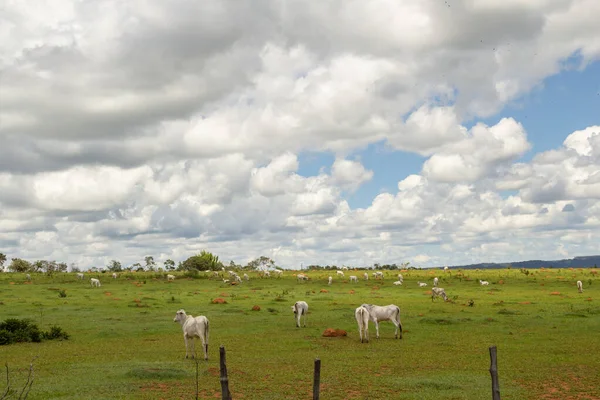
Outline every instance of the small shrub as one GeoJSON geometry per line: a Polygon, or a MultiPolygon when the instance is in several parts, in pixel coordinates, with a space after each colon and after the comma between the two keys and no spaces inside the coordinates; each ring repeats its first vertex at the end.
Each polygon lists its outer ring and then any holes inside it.
{"type": "Polygon", "coordinates": [[[28,319],[18,319],[12,318],[0,323],[0,345],[6,345],[21,342],[40,342],[44,339],[68,339],[69,335],[57,326],[52,326],[49,332],[42,332],[37,326],[28,319]]]}
{"type": "Polygon", "coordinates": [[[54,325],[52,326],[51,326],[49,331],[43,333],[43,338],[49,340],[53,340],[57,339],[64,340],[68,340],[70,336],[68,333],[67,333],[61,328],[58,326],[54,325]]]}
{"type": "Polygon", "coordinates": [[[66,291],[65,289],[61,289],[58,293],[60,298],[64,298],[67,297],[66,291]]]}

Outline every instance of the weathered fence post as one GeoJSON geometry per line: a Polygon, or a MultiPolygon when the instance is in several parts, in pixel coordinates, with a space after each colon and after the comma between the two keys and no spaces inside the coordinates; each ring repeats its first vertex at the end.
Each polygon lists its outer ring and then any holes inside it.
{"type": "Polygon", "coordinates": [[[319,358],[316,358],[314,364],[314,372],[313,393],[313,400],[319,400],[320,383],[320,379],[321,361],[319,358]]]}
{"type": "Polygon", "coordinates": [[[490,357],[491,362],[490,367],[490,371],[492,382],[492,400],[500,400],[500,395],[498,375],[497,360],[497,350],[496,346],[491,346],[493,347],[489,347],[490,357]]]}
{"type": "Polygon", "coordinates": [[[228,380],[226,364],[226,359],[225,348],[221,344],[220,349],[220,379],[222,394],[222,400],[231,400],[231,394],[229,390],[228,384],[228,380]]]}

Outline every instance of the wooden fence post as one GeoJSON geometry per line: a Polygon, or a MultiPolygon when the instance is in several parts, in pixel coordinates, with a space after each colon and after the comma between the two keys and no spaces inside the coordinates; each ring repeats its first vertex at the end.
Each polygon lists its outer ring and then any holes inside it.
{"type": "Polygon", "coordinates": [[[224,346],[220,345],[220,379],[222,394],[222,400],[231,400],[231,394],[229,390],[228,384],[228,380],[226,364],[226,355],[224,346]]]}
{"type": "Polygon", "coordinates": [[[498,375],[497,360],[497,350],[496,346],[491,346],[493,347],[489,347],[490,358],[491,362],[490,367],[490,371],[492,382],[492,400],[500,400],[500,395],[498,375]]]}
{"type": "Polygon", "coordinates": [[[314,372],[313,393],[313,400],[319,400],[320,383],[320,379],[321,361],[319,358],[316,358],[314,364],[314,372]]]}

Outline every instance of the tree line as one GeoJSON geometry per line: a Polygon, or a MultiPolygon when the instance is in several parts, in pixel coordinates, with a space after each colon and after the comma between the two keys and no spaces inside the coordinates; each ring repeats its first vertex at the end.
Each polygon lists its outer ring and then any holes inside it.
{"type": "MultiPolygon", "coordinates": [[[[134,271],[139,272],[146,271],[150,272],[169,271],[202,271],[211,270],[215,271],[224,268],[243,270],[253,270],[275,268],[279,268],[271,258],[265,256],[261,256],[245,265],[237,264],[232,260],[227,266],[218,259],[220,257],[204,250],[199,253],[188,258],[176,264],[172,259],[165,260],[162,265],[158,265],[153,256],[145,256],[143,262],[137,262],[125,267],[120,261],[113,259],[105,267],[98,267],[94,266],[88,269],[90,272],[113,272],[134,271]]],[[[48,275],[60,272],[80,272],[82,269],[73,263],[69,265],[63,262],[44,260],[30,261],[20,258],[13,258],[8,262],[8,258],[4,253],[0,253],[0,272],[5,270],[5,265],[8,272],[31,273],[44,273],[48,275]]]]}

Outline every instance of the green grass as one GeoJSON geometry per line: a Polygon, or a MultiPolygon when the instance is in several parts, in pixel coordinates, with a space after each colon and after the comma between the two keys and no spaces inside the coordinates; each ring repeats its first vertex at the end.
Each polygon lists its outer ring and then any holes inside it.
{"type": "MultiPolygon", "coordinates": [[[[550,392],[557,398],[593,396],[600,384],[600,341],[597,334],[600,328],[600,299],[595,292],[600,283],[593,270],[531,270],[527,277],[518,270],[489,271],[406,271],[402,287],[391,285],[397,272],[388,272],[385,282],[372,281],[350,284],[334,277],[333,285],[327,286],[327,272],[309,272],[310,281],[298,283],[287,270],[283,279],[260,279],[251,273],[251,281],[235,287],[224,285],[220,280],[177,278],[173,283],[149,273],[123,275],[116,280],[100,273],[102,288],[90,288],[88,276],[85,281],[77,281],[72,273],[51,277],[35,274],[31,285],[24,282],[24,274],[0,274],[0,318],[31,318],[43,331],[56,324],[70,334],[70,340],[0,346],[0,362],[10,364],[12,386],[19,389],[26,378],[30,360],[39,355],[35,363],[35,380],[28,399],[130,399],[193,398],[195,391],[195,362],[186,358],[180,325],[172,321],[178,308],[184,308],[190,315],[206,315],[211,322],[209,361],[199,361],[200,398],[212,398],[220,392],[218,345],[226,347],[230,387],[234,399],[311,399],[314,358],[322,359],[321,390],[323,399],[481,399],[490,397],[489,346],[497,345],[500,386],[502,399],[536,399],[550,392]],[[369,325],[371,343],[360,344],[353,310],[362,303],[393,304],[400,306],[405,338],[395,341],[391,322],[380,323],[381,338],[376,341],[374,325],[369,325]],[[418,280],[430,283],[435,273],[452,302],[431,301],[427,288],[418,288],[418,280]],[[296,328],[291,306],[297,300],[306,300],[310,308],[306,328],[296,328]],[[348,337],[322,338],[325,328],[345,329],[348,337]],[[578,278],[584,282],[585,293],[578,294],[574,283],[578,278]],[[216,297],[223,297],[228,304],[211,304],[216,297]],[[490,280],[490,287],[479,286],[478,279],[490,280]],[[59,290],[65,290],[67,297],[59,297],[59,290]],[[255,304],[262,310],[250,311],[255,304]]],[[[0,394],[4,391],[5,376],[0,376],[0,394]]]]}

